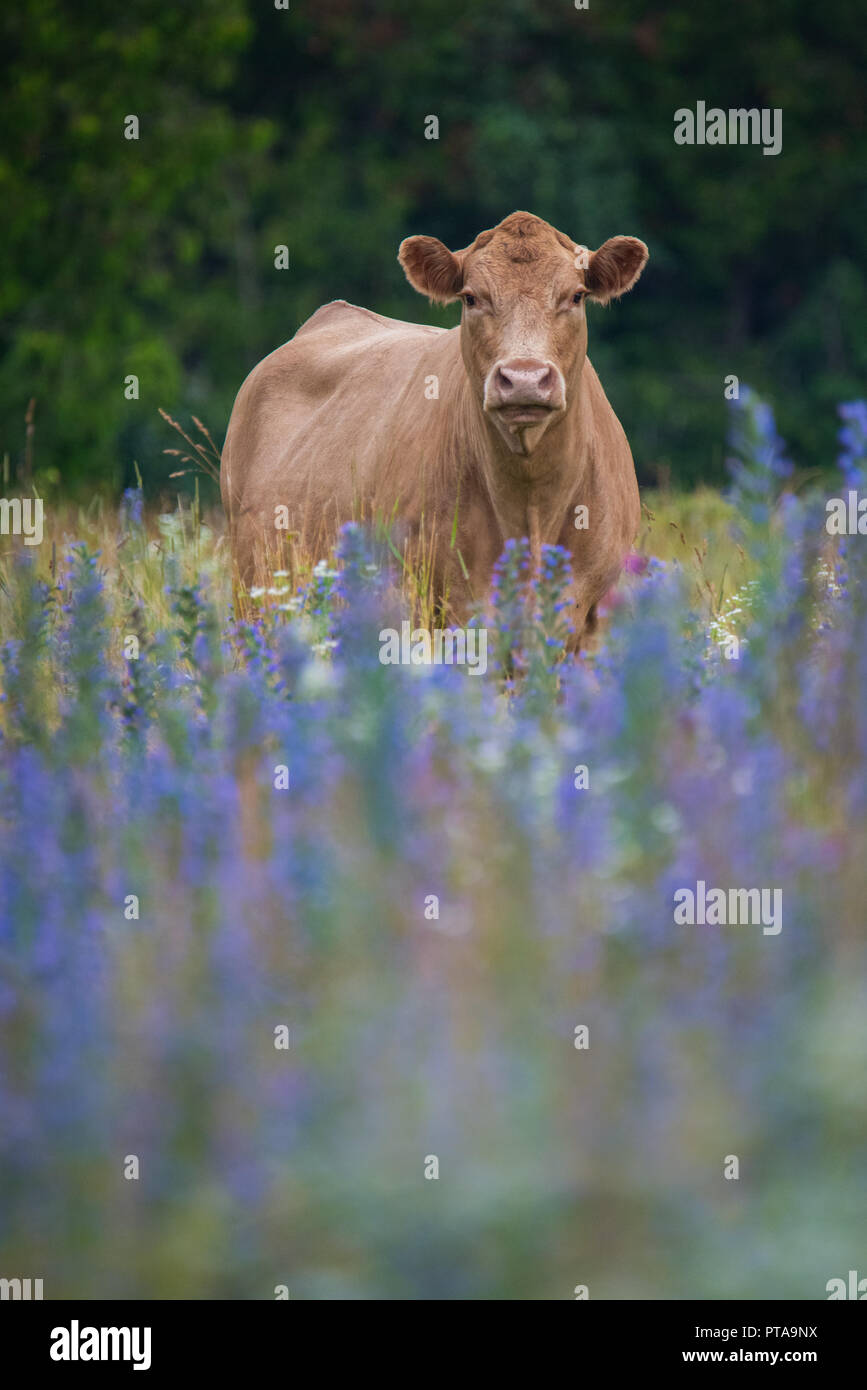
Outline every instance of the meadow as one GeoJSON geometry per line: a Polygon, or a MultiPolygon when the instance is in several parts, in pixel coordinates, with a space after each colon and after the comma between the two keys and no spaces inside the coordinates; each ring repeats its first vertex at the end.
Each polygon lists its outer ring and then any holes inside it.
{"type": "Polygon", "coordinates": [[[45,1298],[482,1299],[688,1298],[814,1299],[865,1258],[867,986],[863,924],[867,885],[867,563],[864,538],[827,536],[825,497],[866,483],[867,406],[844,407],[839,455],[823,479],[794,477],[768,407],[746,390],[732,408],[729,492],[647,493],[641,541],[592,652],[565,659],[564,554],[551,547],[532,576],[524,542],[506,547],[484,623],[490,635],[488,673],[380,664],[379,630],[429,618],[422,585],[374,535],[347,525],[332,562],[280,572],[250,594],[235,593],[221,515],[188,495],[170,512],[140,489],[81,508],[47,506],[45,543],[0,552],[0,1274],[44,1279],[45,1298]],[[782,891],[782,929],[676,923],[674,894],[697,884],[782,891]]]}

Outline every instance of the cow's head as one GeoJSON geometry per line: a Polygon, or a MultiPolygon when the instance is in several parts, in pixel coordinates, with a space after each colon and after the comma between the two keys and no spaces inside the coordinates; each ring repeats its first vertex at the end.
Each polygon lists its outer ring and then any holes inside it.
{"type": "Polygon", "coordinates": [[[464,362],[485,414],[513,453],[528,455],[535,448],[550,425],[564,415],[578,387],[587,347],[585,299],[606,303],[632,288],[649,257],[646,245],[638,239],[622,236],[611,238],[594,252],[574,243],[543,220],[524,212],[516,212],[461,251],[453,252],[435,238],[415,235],[402,242],[398,258],[412,287],[439,304],[462,299],[461,342],[464,362]]]}

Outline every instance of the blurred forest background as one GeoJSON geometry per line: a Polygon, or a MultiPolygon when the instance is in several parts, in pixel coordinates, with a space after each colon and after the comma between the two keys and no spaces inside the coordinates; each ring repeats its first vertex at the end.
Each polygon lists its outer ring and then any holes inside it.
{"type": "Polygon", "coordinates": [[[459,309],[433,309],[411,291],[394,259],[403,236],[423,231],[457,248],[516,208],[527,208],[591,247],[620,232],[646,239],[652,258],[638,291],[621,305],[591,313],[591,354],[632,442],[641,482],[686,485],[723,480],[724,377],[732,372],[773,402],[796,464],[807,470],[833,462],[836,402],[863,395],[867,364],[867,127],[867,25],[852,0],[740,0],[647,4],[642,0],[594,0],[585,12],[568,0],[292,0],[281,10],[270,0],[204,0],[200,3],[21,0],[0,18],[4,111],[0,174],[0,455],[10,476],[71,494],[128,484],[137,461],[150,488],[162,484],[175,463],[161,452],[176,441],[157,409],[204,420],[220,444],[235,393],[256,360],[285,340],[321,303],[340,296],[397,317],[452,325],[459,309]],[[675,146],[674,110],[700,101],[719,106],[783,108],[783,153],[764,157],[760,147],[675,146]],[[124,377],[139,376],[140,399],[125,399],[124,377]],[[140,120],[139,141],[124,139],[125,116],[140,120]],[[439,141],[424,139],[426,116],[439,117],[439,141]],[[278,243],[289,246],[289,269],[273,265],[278,243]],[[24,420],[35,398],[29,445],[24,420]]]}

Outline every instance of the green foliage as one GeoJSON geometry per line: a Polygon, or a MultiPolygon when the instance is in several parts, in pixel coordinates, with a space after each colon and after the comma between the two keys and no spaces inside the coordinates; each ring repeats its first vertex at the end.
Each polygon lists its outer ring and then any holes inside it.
{"type": "Polygon", "coordinates": [[[589,245],[626,232],[647,240],[652,260],[637,292],[621,305],[593,314],[590,352],[631,439],[642,481],[720,482],[724,376],[734,373],[777,402],[782,431],[799,442],[798,467],[815,468],[831,455],[834,401],[862,395],[867,356],[861,325],[866,308],[864,27],[855,8],[841,0],[806,9],[793,0],[649,10],[638,0],[583,10],[529,0],[380,1],[368,7],[335,0],[283,10],[246,0],[175,9],[158,0],[70,7],[57,0],[24,0],[0,19],[5,139],[0,168],[4,228],[0,288],[0,447],[25,472],[25,412],[35,397],[34,466],[41,486],[132,483],[134,463],[173,443],[157,409],[203,418],[219,440],[243,375],[323,302],[340,296],[400,317],[451,325],[458,311],[431,308],[405,285],[394,256],[403,235],[427,231],[458,247],[517,207],[527,207],[589,245]],[[675,146],[672,113],[699,100],[721,105],[782,108],[783,153],[765,158],[758,147],[675,146]],[[140,399],[125,400],[123,382],[130,373],[140,379],[140,399]],[[140,117],[140,140],[124,139],[126,115],[140,117]],[[289,270],[274,269],[274,246],[289,246],[289,270]],[[428,114],[439,117],[440,139],[423,138],[428,114]]]}

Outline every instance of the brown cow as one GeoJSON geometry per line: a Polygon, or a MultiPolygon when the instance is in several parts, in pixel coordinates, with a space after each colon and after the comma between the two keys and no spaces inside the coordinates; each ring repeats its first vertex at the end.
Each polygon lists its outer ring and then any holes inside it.
{"type": "Polygon", "coordinates": [[[541,543],[560,543],[573,557],[576,640],[595,623],[595,605],[615,581],[639,526],[638,490],[629,444],[588,358],[585,298],[604,304],[633,287],[649,256],[643,241],[618,235],[591,253],[531,213],[516,212],[457,253],[433,237],[413,236],[401,243],[398,258],[412,287],[438,303],[463,300],[461,324],[448,330],[397,321],[339,300],[324,306],[246,378],[233,409],[222,457],[222,494],[240,574],[249,582],[262,570],[262,555],[291,530],[314,557],[326,555],[342,522],[356,518],[400,523],[404,537],[427,537],[436,588],[450,619],[463,621],[473,600],[485,597],[496,561],[509,537],[528,536],[537,562],[541,543]]]}

